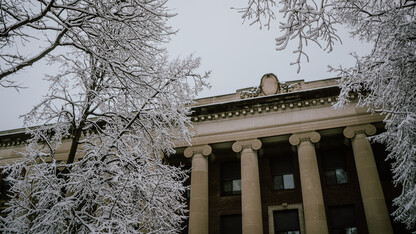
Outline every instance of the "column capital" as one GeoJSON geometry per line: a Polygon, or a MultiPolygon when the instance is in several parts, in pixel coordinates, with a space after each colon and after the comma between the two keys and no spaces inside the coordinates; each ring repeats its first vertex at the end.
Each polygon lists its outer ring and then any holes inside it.
{"type": "Polygon", "coordinates": [[[208,156],[212,153],[212,149],[211,146],[207,145],[200,145],[196,146],[191,146],[186,148],[184,152],[184,156],[188,158],[190,158],[194,155],[197,154],[201,154],[204,156],[208,156]]]}
{"type": "Polygon", "coordinates": [[[232,146],[232,150],[237,153],[240,152],[243,148],[247,148],[249,147],[254,150],[258,150],[261,148],[262,144],[262,142],[258,139],[249,139],[251,140],[246,140],[236,141],[232,146]]]}
{"type": "Polygon", "coordinates": [[[362,125],[355,125],[346,127],[343,131],[344,136],[348,138],[353,138],[356,134],[357,133],[364,133],[368,136],[373,135],[376,133],[376,129],[374,125],[370,124],[366,124],[362,125]]]}
{"type": "Polygon", "coordinates": [[[319,133],[314,131],[310,132],[307,132],[292,134],[289,139],[290,144],[294,146],[295,146],[299,145],[301,141],[309,141],[313,143],[316,143],[320,141],[321,137],[319,133]]]}

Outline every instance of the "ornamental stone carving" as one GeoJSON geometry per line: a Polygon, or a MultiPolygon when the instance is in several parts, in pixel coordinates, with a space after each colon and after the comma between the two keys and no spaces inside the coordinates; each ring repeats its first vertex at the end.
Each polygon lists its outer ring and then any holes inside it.
{"type": "Polygon", "coordinates": [[[270,73],[269,74],[265,74],[261,79],[260,86],[261,93],[264,95],[270,95],[278,93],[280,90],[279,82],[277,78],[274,74],[270,73]]]}
{"type": "Polygon", "coordinates": [[[343,132],[344,136],[347,138],[353,138],[356,134],[357,133],[364,133],[368,136],[374,135],[376,133],[376,129],[374,125],[370,124],[367,124],[363,125],[357,125],[346,127],[343,132]]]}
{"type": "Polygon", "coordinates": [[[204,156],[208,156],[212,153],[212,149],[211,146],[207,145],[202,145],[200,146],[193,146],[186,148],[184,152],[184,156],[188,158],[192,157],[195,154],[202,154],[204,156]]]}
{"type": "Polygon", "coordinates": [[[315,132],[307,132],[303,133],[300,133],[294,134],[290,136],[289,141],[291,145],[295,146],[299,145],[301,141],[309,141],[313,143],[316,143],[320,141],[321,137],[319,133],[315,132]]]}
{"type": "Polygon", "coordinates": [[[256,139],[250,139],[252,140],[248,140],[236,141],[232,146],[232,150],[237,153],[242,151],[243,148],[249,147],[253,150],[258,150],[261,148],[262,144],[260,140],[256,139]]]}
{"type": "Polygon", "coordinates": [[[265,96],[272,95],[280,93],[288,93],[292,91],[299,90],[301,90],[301,82],[296,82],[280,83],[278,79],[274,74],[270,73],[263,75],[261,79],[260,84],[258,87],[253,87],[249,89],[242,91],[241,90],[240,97],[241,99],[250,98],[261,96],[265,96]]]}

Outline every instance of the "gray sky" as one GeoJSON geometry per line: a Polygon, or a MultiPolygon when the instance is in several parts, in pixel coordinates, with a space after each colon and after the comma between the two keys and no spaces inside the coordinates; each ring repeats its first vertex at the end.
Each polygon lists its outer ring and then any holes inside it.
{"type": "MultiPolygon", "coordinates": [[[[212,71],[210,81],[212,88],[201,93],[198,97],[204,97],[232,93],[237,89],[255,86],[259,85],[260,79],[265,73],[274,73],[280,81],[286,81],[302,79],[306,81],[335,77],[337,74],[327,73],[328,65],[336,66],[341,65],[346,67],[353,65],[354,59],[348,54],[356,50],[362,54],[370,52],[370,47],[353,39],[349,39],[347,31],[343,28],[340,33],[344,45],[336,45],[335,51],[328,53],[320,50],[318,46],[312,44],[306,50],[310,58],[310,64],[303,60],[301,72],[297,74],[297,67],[289,65],[297,56],[291,52],[296,48],[296,41],[292,42],[285,51],[276,51],[274,38],[280,35],[276,28],[278,24],[274,22],[270,31],[266,29],[260,30],[258,26],[248,26],[247,22],[243,25],[240,14],[230,8],[244,5],[247,1],[229,0],[172,0],[167,4],[179,14],[169,22],[173,28],[179,29],[177,35],[173,37],[168,49],[172,57],[184,57],[192,53],[197,56],[202,58],[202,65],[200,71],[212,71]]],[[[22,127],[22,120],[18,116],[27,112],[40,101],[42,97],[47,91],[48,85],[42,79],[45,74],[56,69],[41,62],[13,77],[28,88],[17,92],[13,89],[5,89],[0,87],[0,108],[1,112],[0,131],[22,127]]]]}

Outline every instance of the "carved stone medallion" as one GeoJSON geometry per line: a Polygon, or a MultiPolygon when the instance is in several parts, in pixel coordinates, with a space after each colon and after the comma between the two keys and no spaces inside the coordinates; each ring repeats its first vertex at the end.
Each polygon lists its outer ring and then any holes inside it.
{"type": "Polygon", "coordinates": [[[278,93],[280,91],[279,88],[279,82],[277,78],[274,74],[270,73],[269,74],[265,74],[261,79],[260,87],[261,91],[264,95],[270,95],[278,93]]]}

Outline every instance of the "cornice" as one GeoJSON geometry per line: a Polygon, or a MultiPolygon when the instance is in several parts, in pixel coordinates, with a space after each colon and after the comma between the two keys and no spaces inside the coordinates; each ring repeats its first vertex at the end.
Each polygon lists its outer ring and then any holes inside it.
{"type": "Polygon", "coordinates": [[[0,148],[5,147],[19,146],[24,145],[27,139],[29,139],[29,137],[27,134],[23,133],[18,133],[20,134],[16,134],[4,135],[0,136],[0,148]]]}
{"type": "MultiPolygon", "coordinates": [[[[191,118],[192,122],[196,123],[201,122],[217,120],[244,117],[248,117],[256,115],[260,115],[269,113],[274,112],[281,112],[298,110],[307,108],[311,108],[324,106],[328,106],[332,105],[338,101],[338,95],[330,95],[332,96],[318,98],[314,98],[303,100],[296,100],[280,101],[272,103],[262,104],[253,104],[249,106],[247,105],[241,106],[230,104],[232,106],[231,110],[225,111],[214,111],[210,113],[204,114],[193,114],[191,118]]],[[[352,94],[350,100],[354,102],[358,99],[352,94]]]]}

